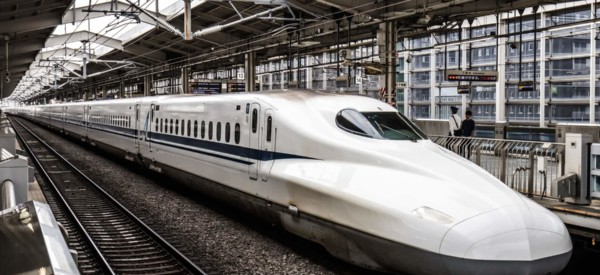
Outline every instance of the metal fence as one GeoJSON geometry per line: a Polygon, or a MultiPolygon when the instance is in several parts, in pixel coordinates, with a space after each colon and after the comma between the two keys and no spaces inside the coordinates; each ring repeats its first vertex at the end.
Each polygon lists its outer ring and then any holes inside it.
{"type": "Polygon", "coordinates": [[[527,141],[461,137],[439,136],[430,135],[429,138],[436,143],[468,159],[486,170],[513,189],[530,196],[553,197],[557,190],[551,190],[552,181],[563,175],[564,167],[564,144],[527,141]]]}

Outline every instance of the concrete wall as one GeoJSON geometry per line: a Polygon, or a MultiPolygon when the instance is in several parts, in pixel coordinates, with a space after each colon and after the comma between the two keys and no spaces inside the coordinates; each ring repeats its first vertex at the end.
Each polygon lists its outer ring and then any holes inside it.
{"type": "Polygon", "coordinates": [[[436,135],[447,136],[449,132],[448,120],[446,119],[418,119],[413,121],[420,129],[428,135],[436,135]]]}
{"type": "Polygon", "coordinates": [[[555,126],[556,136],[556,142],[561,143],[565,142],[566,133],[577,133],[586,134],[592,137],[592,143],[600,143],[600,125],[585,124],[565,123],[560,123],[555,126]]]}

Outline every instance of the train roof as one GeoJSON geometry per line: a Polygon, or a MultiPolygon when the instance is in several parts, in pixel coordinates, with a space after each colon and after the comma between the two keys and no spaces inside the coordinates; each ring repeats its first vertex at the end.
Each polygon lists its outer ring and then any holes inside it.
{"type": "Polygon", "coordinates": [[[182,103],[191,104],[205,102],[210,102],[247,101],[251,98],[269,104],[275,108],[296,106],[301,108],[303,106],[310,105],[314,108],[329,110],[338,110],[346,108],[352,108],[362,111],[396,111],[396,109],[378,100],[366,96],[342,94],[314,90],[292,89],[277,90],[207,95],[184,94],[176,95],[166,95],[147,97],[128,98],[120,99],[95,101],[79,102],[55,104],[46,106],[70,106],[115,104],[113,105],[144,103],[145,102],[160,102],[160,104],[175,104],[182,103]]]}

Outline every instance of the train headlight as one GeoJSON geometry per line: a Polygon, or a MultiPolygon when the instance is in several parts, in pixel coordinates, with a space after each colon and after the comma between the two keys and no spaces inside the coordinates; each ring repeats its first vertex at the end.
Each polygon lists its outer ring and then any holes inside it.
{"type": "Polygon", "coordinates": [[[442,212],[426,206],[422,206],[412,211],[411,213],[423,219],[431,221],[442,224],[449,224],[453,222],[453,218],[450,216],[442,212]]]}

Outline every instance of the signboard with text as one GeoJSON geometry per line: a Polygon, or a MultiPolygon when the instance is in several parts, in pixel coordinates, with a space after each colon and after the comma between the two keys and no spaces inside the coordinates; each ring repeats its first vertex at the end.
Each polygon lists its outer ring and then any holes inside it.
{"type": "Polygon", "coordinates": [[[478,71],[456,70],[446,70],[446,80],[451,81],[471,81],[492,82],[496,82],[498,78],[498,71],[478,71]]]}
{"type": "Polygon", "coordinates": [[[221,93],[221,83],[219,82],[194,82],[196,83],[191,83],[191,93],[194,94],[216,94],[221,93]]]}

